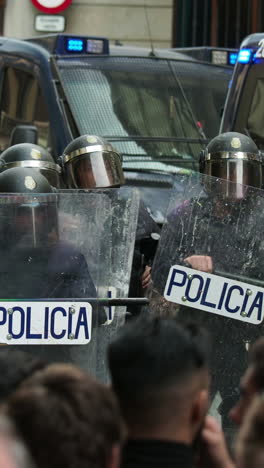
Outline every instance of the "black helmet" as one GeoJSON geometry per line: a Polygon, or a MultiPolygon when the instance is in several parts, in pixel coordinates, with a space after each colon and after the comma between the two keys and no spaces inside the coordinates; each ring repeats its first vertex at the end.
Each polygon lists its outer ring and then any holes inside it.
{"type": "Polygon", "coordinates": [[[24,248],[41,247],[50,244],[50,240],[57,238],[58,229],[56,196],[53,189],[46,178],[34,169],[19,167],[6,170],[0,174],[0,192],[6,194],[0,197],[0,229],[2,240],[4,239],[6,245],[16,245],[24,248]]]}
{"type": "Polygon", "coordinates": [[[6,170],[0,174],[0,193],[53,193],[53,189],[47,179],[41,174],[32,169],[21,167],[14,167],[6,170]]]}
{"type": "Polygon", "coordinates": [[[89,135],[83,135],[72,141],[65,149],[62,156],[63,165],[65,176],[65,181],[68,188],[94,188],[117,187],[125,183],[120,156],[113,146],[101,137],[89,135]]]}
{"type": "MultiPolygon", "coordinates": [[[[200,172],[208,176],[211,176],[226,180],[234,183],[218,183],[218,190],[225,199],[240,199],[245,197],[243,185],[253,186],[261,189],[262,181],[262,156],[253,140],[247,136],[236,132],[227,132],[219,135],[212,140],[204,151],[200,154],[200,172]]],[[[207,191],[211,191],[214,180],[207,177],[204,182],[207,191]]]]}
{"type": "Polygon", "coordinates": [[[45,176],[52,186],[58,188],[60,187],[60,180],[61,170],[60,166],[56,164],[48,151],[42,147],[31,143],[21,143],[9,147],[0,155],[0,163],[1,171],[5,171],[7,169],[15,167],[22,167],[33,168],[39,171],[44,176],[45,176]]]}

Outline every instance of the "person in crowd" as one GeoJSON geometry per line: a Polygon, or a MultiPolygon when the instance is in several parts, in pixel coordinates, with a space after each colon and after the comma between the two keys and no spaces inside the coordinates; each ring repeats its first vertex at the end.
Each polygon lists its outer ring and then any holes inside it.
{"type": "Polygon", "coordinates": [[[184,327],[178,324],[175,320],[149,316],[144,314],[123,327],[109,346],[108,353],[108,360],[113,389],[116,393],[127,428],[128,434],[128,441],[123,450],[122,468],[143,468],[148,466],[181,468],[193,467],[196,452],[199,448],[200,435],[208,408],[209,380],[208,356],[209,350],[207,334],[204,330],[192,325],[184,327]]]}
{"type": "Polygon", "coordinates": [[[119,464],[120,450],[124,435],[124,429],[118,403],[111,389],[100,383],[78,368],[67,364],[52,364],[35,373],[21,385],[19,389],[11,395],[2,409],[2,413],[12,421],[31,454],[33,460],[38,468],[118,468],[119,464]]]}
{"type": "Polygon", "coordinates": [[[236,453],[236,468],[264,468],[264,399],[263,394],[258,394],[253,399],[244,418],[237,438],[235,451],[236,453]]]}
{"type": "MultiPolygon", "coordinates": [[[[263,442],[259,439],[255,439],[254,424],[260,431],[260,426],[255,417],[257,414],[257,408],[259,408],[259,414],[264,415],[263,399],[261,396],[264,389],[264,337],[260,337],[249,347],[248,360],[248,366],[240,380],[240,396],[237,394],[237,401],[229,413],[229,417],[241,428],[241,432],[238,437],[237,450],[239,459],[244,458],[241,454],[245,444],[251,440],[251,429],[249,429],[252,425],[252,434],[254,441],[252,448],[253,452],[257,451],[257,445],[263,442]],[[247,419],[247,412],[251,413],[247,419]]],[[[205,424],[202,433],[202,447],[201,468],[231,468],[235,465],[227,449],[224,434],[222,429],[213,417],[207,416],[205,424]]],[[[261,431],[263,432],[264,426],[264,417],[261,431]]],[[[240,465],[244,468],[250,465],[240,465]]],[[[246,459],[250,460],[250,456],[246,459]]],[[[256,467],[261,466],[256,464],[256,467]]]]}
{"type": "Polygon", "coordinates": [[[264,337],[260,337],[250,346],[249,351],[249,364],[246,370],[242,376],[240,382],[240,395],[236,403],[230,411],[229,416],[236,424],[240,426],[243,420],[254,397],[264,391],[264,337]]]}
{"type": "Polygon", "coordinates": [[[36,468],[28,451],[25,445],[17,433],[15,428],[9,419],[5,416],[1,415],[0,418],[0,464],[1,468],[36,468]]]}
{"type": "Polygon", "coordinates": [[[200,446],[199,455],[197,461],[196,468],[235,468],[235,464],[230,454],[222,428],[218,421],[211,415],[207,415],[201,432],[200,446]]]}

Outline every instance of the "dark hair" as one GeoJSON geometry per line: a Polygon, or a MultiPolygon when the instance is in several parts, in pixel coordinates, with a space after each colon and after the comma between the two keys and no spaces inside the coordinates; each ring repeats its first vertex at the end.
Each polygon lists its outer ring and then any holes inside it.
{"type": "Polygon", "coordinates": [[[121,407],[126,404],[127,399],[134,402],[145,394],[146,400],[156,392],[164,390],[171,386],[184,384],[185,380],[200,370],[208,367],[208,354],[209,354],[207,333],[202,329],[194,325],[181,326],[175,319],[149,316],[141,316],[124,327],[110,345],[108,351],[108,358],[113,387],[120,399],[121,407]]]}
{"type": "Polygon", "coordinates": [[[264,462],[264,401],[263,394],[255,396],[245,416],[237,438],[236,449],[238,455],[242,461],[244,468],[255,468],[262,467],[264,462]]]}
{"type": "Polygon", "coordinates": [[[29,353],[17,350],[11,346],[6,346],[0,347],[0,400],[6,399],[12,392],[16,390],[21,383],[27,378],[31,376],[36,371],[44,368],[47,364],[46,362],[34,357],[29,353]]]}
{"type": "Polygon", "coordinates": [[[122,442],[123,428],[118,404],[111,390],[82,371],[70,365],[64,364],[53,364],[36,373],[21,386],[19,390],[12,395],[5,406],[5,412],[14,422],[18,431],[28,447],[36,464],[40,468],[62,468],[83,467],[104,468],[110,455],[113,445],[122,442]]]}
{"type": "Polygon", "coordinates": [[[252,345],[249,350],[249,364],[254,367],[253,374],[253,376],[254,382],[260,392],[264,390],[264,337],[260,337],[262,338],[257,339],[252,345]]]}

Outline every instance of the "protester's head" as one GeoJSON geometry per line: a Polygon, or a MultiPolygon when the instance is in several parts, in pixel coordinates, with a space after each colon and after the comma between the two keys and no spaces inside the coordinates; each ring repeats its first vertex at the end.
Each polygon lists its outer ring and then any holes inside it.
{"type": "Polygon", "coordinates": [[[53,364],[36,373],[29,379],[11,396],[3,410],[14,423],[22,438],[29,449],[34,461],[39,468],[70,468],[74,467],[83,468],[117,468],[119,460],[119,450],[122,439],[123,431],[119,408],[115,397],[110,389],[96,381],[84,372],[70,365],[64,364],[53,364]]]}
{"type": "Polygon", "coordinates": [[[22,441],[17,434],[15,429],[13,425],[9,419],[5,416],[1,415],[0,418],[0,468],[33,468],[33,463],[27,449],[22,441]]]}
{"type": "Polygon", "coordinates": [[[249,365],[246,371],[242,377],[240,383],[240,397],[238,401],[235,405],[230,412],[230,417],[236,424],[240,425],[255,395],[260,392],[264,391],[264,337],[261,337],[253,344],[249,351],[249,365]]]}
{"type": "Polygon", "coordinates": [[[188,443],[192,443],[201,428],[208,406],[208,392],[209,382],[208,359],[208,339],[205,331],[193,325],[184,327],[180,325],[173,319],[143,316],[124,327],[109,346],[108,355],[110,372],[112,379],[112,385],[117,395],[130,437],[144,438],[175,439],[188,443]]]}
{"type": "Polygon", "coordinates": [[[29,377],[35,372],[45,367],[46,363],[40,359],[36,358],[29,353],[21,351],[9,346],[0,346],[0,402],[5,400],[9,395],[17,389],[22,382],[29,377]]]}
{"type": "Polygon", "coordinates": [[[264,466],[264,400],[263,395],[256,395],[252,401],[250,406],[245,416],[238,435],[236,445],[236,459],[238,468],[260,468],[264,466]]]}

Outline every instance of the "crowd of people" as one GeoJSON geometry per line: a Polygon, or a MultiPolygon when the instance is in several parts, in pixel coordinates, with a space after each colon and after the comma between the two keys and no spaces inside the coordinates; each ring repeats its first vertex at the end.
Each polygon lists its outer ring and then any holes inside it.
{"type": "Polygon", "coordinates": [[[103,384],[76,366],[63,363],[50,363],[38,360],[29,353],[7,347],[0,347],[0,393],[1,397],[0,416],[0,468],[80,468],[84,467],[103,468],[161,468],[259,468],[264,466],[264,399],[263,395],[264,373],[264,338],[258,339],[249,350],[249,365],[241,380],[241,397],[229,415],[240,425],[232,456],[229,452],[221,426],[208,412],[210,397],[210,374],[209,363],[212,344],[208,332],[203,328],[193,323],[182,325],[174,318],[159,317],[148,313],[130,321],[120,329],[108,347],[108,363],[112,384],[103,384]]]}

